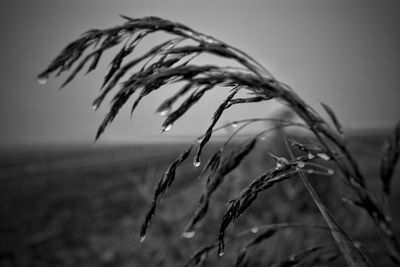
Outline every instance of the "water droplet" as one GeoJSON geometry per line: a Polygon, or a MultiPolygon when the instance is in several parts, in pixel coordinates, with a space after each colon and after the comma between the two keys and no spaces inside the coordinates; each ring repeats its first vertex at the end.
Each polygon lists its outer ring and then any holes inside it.
{"type": "Polygon", "coordinates": [[[195,235],[195,231],[186,231],[182,233],[182,236],[187,239],[192,239],[195,235]]]}
{"type": "Polygon", "coordinates": [[[162,128],[162,131],[166,132],[170,130],[172,128],[172,124],[169,124],[165,126],[162,128]]]}
{"type": "Polygon", "coordinates": [[[220,251],[218,255],[220,256],[218,257],[222,257],[224,254],[224,253],[222,250],[221,253],[220,251]]]}
{"type": "Polygon", "coordinates": [[[305,167],[305,163],[303,161],[299,161],[297,164],[298,167],[300,168],[304,168],[305,167]]]}
{"type": "Polygon", "coordinates": [[[48,76],[46,75],[42,75],[38,77],[37,82],[42,85],[43,85],[47,84],[48,80],[48,76]]]}
{"type": "Polygon", "coordinates": [[[184,33],[191,37],[194,36],[194,33],[190,31],[184,31],[184,33]]]}
{"type": "Polygon", "coordinates": [[[140,242],[143,243],[145,241],[146,237],[147,236],[141,236],[140,238],[140,242]]]}
{"type": "Polygon", "coordinates": [[[330,156],[324,153],[318,153],[317,156],[321,159],[328,161],[330,160],[330,156]]]}
{"type": "Polygon", "coordinates": [[[93,110],[97,110],[99,108],[99,104],[98,103],[94,103],[92,106],[93,110]]]}
{"type": "Polygon", "coordinates": [[[388,228],[387,224],[383,221],[382,220],[379,224],[380,227],[387,235],[392,236],[393,236],[393,232],[388,228]]]}
{"type": "Polygon", "coordinates": [[[201,143],[203,141],[203,137],[198,137],[200,138],[197,138],[196,142],[199,143],[201,143]]]}
{"type": "Polygon", "coordinates": [[[232,122],[231,125],[231,127],[235,128],[238,127],[238,123],[236,122],[232,122]]]}
{"type": "Polygon", "coordinates": [[[308,159],[310,159],[310,160],[314,158],[315,157],[312,153],[308,153],[308,159]]]}
{"type": "Polygon", "coordinates": [[[342,199],[342,202],[350,203],[353,202],[349,199],[345,197],[342,197],[341,201],[342,199]]]}
{"type": "Polygon", "coordinates": [[[203,38],[204,41],[209,44],[217,43],[216,40],[211,37],[206,36],[206,37],[203,38]]]}
{"type": "Polygon", "coordinates": [[[264,141],[268,138],[267,137],[266,135],[262,135],[260,138],[260,140],[264,141]]]}
{"type": "Polygon", "coordinates": [[[196,167],[199,167],[201,165],[201,161],[196,157],[193,161],[193,165],[196,167]]]}
{"type": "Polygon", "coordinates": [[[331,175],[335,174],[334,173],[334,170],[332,169],[328,169],[327,173],[331,175]]]}
{"type": "Polygon", "coordinates": [[[171,108],[170,107],[166,107],[158,111],[158,114],[161,116],[166,116],[171,112],[171,108]]]}
{"type": "Polygon", "coordinates": [[[314,170],[312,169],[310,169],[306,171],[308,172],[306,173],[310,174],[314,173],[314,170]]]}
{"type": "Polygon", "coordinates": [[[258,233],[259,229],[259,228],[255,226],[256,227],[252,227],[250,231],[252,232],[250,233],[256,234],[254,233],[258,233]]]}
{"type": "Polygon", "coordinates": [[[276,168],[279,169],[283,167],[284,165],[279,162],[278,160],[276,163],[276,168]]]}

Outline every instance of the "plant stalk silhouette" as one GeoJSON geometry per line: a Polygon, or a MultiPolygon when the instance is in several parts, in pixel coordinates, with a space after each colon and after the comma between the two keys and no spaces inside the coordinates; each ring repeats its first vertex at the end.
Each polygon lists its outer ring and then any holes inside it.
{"type": "MultiPolygon", "coordinates": [[[[268,128],[254,135],[238,145],[229,153],[224,153],[227,146],[241,130],[258,121],[274,121],[274,128],[299,127],[306,129],[315,136],[315,144],[303,144],[298,141],[285,139],[292,158],[287,158],[271,155],[276,159],[277,165],[256,178],[236,197],[230,201],[222,221],[217,242],[202,249],[191,258],[186,266],[199,265],[211,250],[217,250],[221,257],[224,252],[225,231],[234,220],[250,207],[259,194],[267,190],[275,184],[299,176],[312,197],[327,224],[332,236],[348,266],[368,266],[372,265],[361,249],[343,229],[322,202],[308,180],[307,174],[313,172],[317,173],[315,159],[329,160],[337,166],[348,187],[352,191],[354,199],[346,201],[365,211],[370,217],[386,243],[389,257],[394,265],[398,265],[400,258],[400,247],[392,229],[390,216],[384,204],[375,199],[367,185],[356,161],[346,146],[343,137],[343,129],[333,110],[327,104],[321,103],[331,122],[327,122],[310,106],[306,103],[287,85],[277,80],[270,72],[254,59],[244,52],[213,37],[200,33],[185,25],[156,17],[147,17],[136,19],[122,16],[125,21],[122,25],[102,30],[97,29],[88,31],[67,46],[38,77],[38,82],[42,84],[47,82],[50,74],[70,73],[62,87],[72,81],[85,65],[89,63],[88,72],[96,69],[100,59],[106,50],[116,47],[120,47],[113,59],[105,76],[100,95],[93,101],[93,108],[97,109],[112,91],[116,91],[111,101],[111,108],[98,129],[96,136],[96,141],[116,116],[120,109],[138,92],[137,96],[131,108],[132,114],[143,98],[168,84],[185,83],[180,90],[166,99],[157,110],[165,119],[162,125],[163,132],[170,130],[174,123],[179,119],[207,93],[218,87],[230,88],[230,93],[215,111],[211,123],[204,133],[187,148],[168,168],[159,181],[155,189],[152,202],[141,229],[141,241],[145,238],[146,232],[162,195],[172,186],[177,168],[194,152],[193,165],[200,166],[203,149],[216,131],[235,125],[239,126],[213,156],[206,162],[201,175],[207,178],[196,210],[183,235],[190,238],[210,207],[210,201],[214,193],[223,182],[226,175],[233,171],[250,153],[267,133],[273,130],[268,128]],[[259,118],[240,120],[218,127],[217,124],[223,113],[232,106],[258,102],[266,102],[274,99],[283,103],[300,117],[303,123],[277,119],[259,118]],[[157,45],[135,58],[131,58],[138,44],[149,35],[159,32],[168,33],[171,38],[157,45]],[[233,62],[232,66],[224,66],[209,64],[196,64],[195,59],[204,53],[233,62]],[[300,150],[301,155],[296,157],[292,153],[292,149],[300,150]],[[179,99],[186,97],[178,107],[173,109],[179,99]],[[248,97],[238,97],[238,92],[246,92],[248,97]],[[84,54],[90,48],[94,49],[84,54]]],[[[390,185],[399,153],[400,124],[398,123],[392,136],[388,139],[381,166],[382,194],[386,199],[390,193],[390,185]]],[[[259,231],[254,239],[244,246],[237,261],[237,266],[245,266],[247,249],[258,244],[271,236],[282,227],[293,227],[297,225],[283,225],[276,224],[259,231]]],[[[319,252],[323,244],[312,248],[290,257],[285,266],[291,266],[301,262],[310,266],[319,262],[307,262],[305,255],[319,252]]],[[[333,176],[333,170],[322,167],[324,175],[333,176]]],[[[335,259],[337,255],[328,254],[321,262],[335,259]]]]}

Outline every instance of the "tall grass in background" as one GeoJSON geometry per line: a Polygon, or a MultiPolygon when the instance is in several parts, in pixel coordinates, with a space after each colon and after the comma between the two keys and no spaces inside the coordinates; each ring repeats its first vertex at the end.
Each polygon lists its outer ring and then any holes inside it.
{"type": "Polygon", "coordinates": [[[368,186],[355,159],[344,142],[343,129],[333,110],[327,104],[321,103],[330,121],[326,120],[304,101],[287,85],[277,80],[270,72],[254,59],[244,52],[215,38],[196,31],[185,25],[156,17],[147,17],[136,19],[123,16],[124,21],[122,25],[102,30],[90,30],[67,46],[38,77],[38,83],[46,84],[50,74],[70,73],[62,87],[66,85],[88,64],[88,73],[96,68],[105,50],[119,47],[105,76],[100,95],[93,101],[93,108],[97,109],[112,91],[116,91],[111,100],[111,107],[97,131],[97,140],[125,104],[138,93],[131,108],[132,114],[144,97],[169,84],[176,84],[181,89],[163,101],[156,111],[165,117],[161,130],[166,131],[206,94],[217,88],[227,88],[227,96],[214,112],[210,125],[167,169],[156,185],[150,206],[140,231],[140,241],[144,241],[151,221],[163,196],[173,184],[177,168],[191,157],[195,167],[203,166],[200,176],[204,181],[202,192],[197,206],[182,235],[190,240],[195,234],[209,210],[213,208],[212,199],[216,191],[220,188],[228,174],[234,171],[271,131],[290,127],[300,128],[316,136],[313,143],[305,143],[295,137],[282,136],[288,153],[284,155],[269,154],[276,162],[276,166],[251,179],[241,192],[227,203],[225,213],[220,223],[219,233],[214,243],[202,248],[189,259],[185,266],[199,266],[214,252],[223,258],[225,245],[245,233],[238,233],[234,236],[225,237],[225,233],[238,217],[244,216],[258,196],[276,184],[300,178],[326,223],[326,226],[297,223],[279,223],[253,227],[244,232],[255,234],[242,244],[236,259],[236,266],[247,266],[251,260],[248,251],[273,235],[281,229],[302,227],[321,228],[330,231],[333,241],[317,244],[291,255],[275,266],[310,266],[323,264],[342,256],[348,266],[372,266],[373,262],[367,257],[371,253],[379,253],[395,266],[400,263],[400,247],[394,232],[388,206],[392,179],[400,148],[400,123],[396,126],[392,135],[388,138],[386,148],[381,158],[380,180],[383,188],[377,197],[368,186]],[[351,234],[345,232],[335,217],[327,208],[309,180],[311,174],[319,174],[340,179],[349,191],[343,201],[366,213],[379,232],[385,248],[378,247],[353,240],[351,234]],[[263,118],[241,119],[222,125],[218,123],[222,115],[232,106],[276,100],[289,108],[300,118],[301,122],[278,118],[263,118]],[[170,38],[135,58],[131,57],[139,43],[148,36],[160,32],[167,33],[170,38]],[[216,132],[227,128],[234,129],[221,146],[210,158],[204,159],[203,150],[216,132]],[[261,122],[272,122],[266,128],[239,142],[233,141],[235,137],[248,127],[261,122]],[[195,60],[204,53],[228,61],[232,65],[202,64],[195,60]]]}

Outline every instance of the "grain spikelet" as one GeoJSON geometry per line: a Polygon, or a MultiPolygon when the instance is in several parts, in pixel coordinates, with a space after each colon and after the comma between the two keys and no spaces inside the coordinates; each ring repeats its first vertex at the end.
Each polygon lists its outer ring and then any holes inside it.
{"type": "Polygon", "coordinates": [[[172,184],[174,180],[177,167],[185,161],[188,157],[194,145],[191,145],[188,149],[181,154],[168,168],[158,182],[154,192],[153,199],[150,208],[147,213],[144,221],[141,226],[140,237],[143,238],[145,237],[148,226],[155,212],[159,197],[167,191],[167,190],[172,184]]]}

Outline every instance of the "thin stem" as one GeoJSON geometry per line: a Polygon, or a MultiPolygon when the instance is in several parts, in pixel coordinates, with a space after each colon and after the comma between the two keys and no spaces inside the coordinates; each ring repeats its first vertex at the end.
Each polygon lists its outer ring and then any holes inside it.
{"type": "MultiPolygon", "coordinates": [[[[338,246],[346,260],[347,264],[351,267],[368,266],[373,266],[366,256],[356,247],[351,239],[345,232],[328,209],[326,207],[321,200],[304,173],[301,168],[296,167],[299,175],[302,181],[309,193],[320,212],[327,224],[332,229],[331,233],[338,246]]],[[[284,136],[284,141],[287,147],[289,153],[292,159],[294,159],[294,156],[287,142],[286,136],[284,136]]]]}

